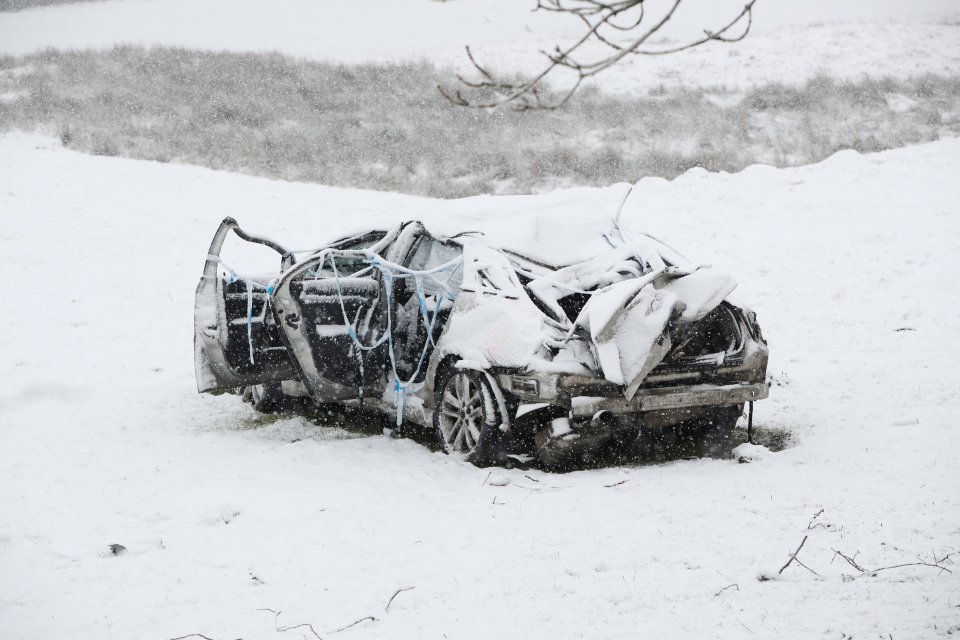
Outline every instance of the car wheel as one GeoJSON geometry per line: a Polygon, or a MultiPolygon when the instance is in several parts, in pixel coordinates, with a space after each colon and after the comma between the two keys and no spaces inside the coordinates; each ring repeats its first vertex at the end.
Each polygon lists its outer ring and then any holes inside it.
{"type": "Polygon", "coordinates": [[[488,378],[479,371],[451,368],[441,374],[437,387],[436,400],[433,415],[433,421],[439,443],[445,452],[463,454],[474,464],[481,466],[499,463],[502,440],[495,397],[488,378]]]}
{"type": "Polygon", "coordinates": [[[262,413],[273,413],[281,411],[283,408],[285,396],[279,383],[268,383],[249,386],[245,388],[243,396],[244,400],[250,402],[255,410],[262,413]]]}
{"type": "Polygon", "coordinates": [[[698,434],[702,450],[699,455],[719,455],[731,446],[731,439],[738,420],[742,414],[742,405],[732,405],[734,406],[713,407],[699,425],[698,434]]]}
{"type": "Polygon", "coordinates": [[[715,407],[711,409],[703,423],[703,435],[707,437],[726,439],[731,435],[738,421],[742,414],[742,405],[733,405],[731,406],[715,407]]]}

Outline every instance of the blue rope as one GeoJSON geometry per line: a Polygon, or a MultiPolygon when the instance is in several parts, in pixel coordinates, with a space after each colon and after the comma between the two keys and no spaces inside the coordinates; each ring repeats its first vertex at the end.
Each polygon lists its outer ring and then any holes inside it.
{"type": "Polygon", "coordinates": [[[277,279],[271,280],[267,285],[263,285],[247,277],[240,275],[217,256],[208,256],[208,259],[214,259],[228,271],[227,285],[232,284],[238,281],[242,281],[245,284],[247,293],[247,334],[248,340],[249,360],[251,364],[255,364],[254,348],[252,337],[252,325],[253,315],[252,311],[253,303],[253,292],[254,288],[263,289],[267,294],[265,305],[270,303],[270,297],[278,281],[277,279]]]}
{"type": "MultiPolygon", "coordinates": [[[[396,425],[402,424],[406,396],[410,387],[421,372],[430,346],[437,347],[433,335],[444,299],[452,301],[457,297],[451,290],[449,281],[456,269],[462,266],[462,257],[429,270],[417,271],[394,264],[371,252],[364,252],[365,260],[371,265],[354,275],[360,275],[375,267],[383,276],[387,310],[387,330],[369,346],[362,343],[346,309],[341,279],[333,251],[326,250],[313,275],[318,278],[323,267],[329,259],[332,268],[339,305],[348,336],[360,352],[373,350],[387,343],[397,410],[396,425]],[[401,380],[398,370],[393,334],[393,282],[399,278],[413,278],[419,311],[424,322],[427,338],[421,351],[415,370],[407,380],[401,380]],[[428,307],[423,284],[423,277],[428,277],[439,286],[432,312],[428,307]],[[450,271],[445,279],[441,280],[438,275],[450,271]]],[[[253,303],[253,292],[255,288],[262,289],[268,294],[265,304],[269,303],[278,281],[273,280],[265,286],[239,274],[218,259],[221,264],[229,270],[229,285],[241,279],[247,286],[247,328],[250,363],[254,364],[254,350],[252,337],[253,303]]],[[[359,356],[360,373],[363,377],[363,357],[359,356]]]]}
{"type": "Polygon", "coordinates": [[[375,254],[367,253],[367,260],[383,274],[387,301],[387,316],[388,350],[397,412],[396,423],[398,427],[402,425],[405,402],[405,397],[411,384],[415,381],[423,367],[430,345],[436,346],[432,336],[444,297],[452,301],[456,297],[450,292],[449,275],[445,282],[440,282],[435,275],[459,267],[463,259],[456,259],[428,271],[415,271],[385,261],[375,254]],[[394,278],[414,277],[418,306],[424,321],[427,338],[421,351],[415,370],[406,381],[401,380],[397,367],[395,347],[393,340],[393,303],[392,294],[394,278]],[[437,295],[433,314],[428,313],[422,281],[423,276],[429,276],[440,286],[444,295],[437,295]]]}
{"type": "Polygon", "coordinates": [[[252,330],[253,290],[250,279],[245,281],[247,293],[247,330],[249,353],[249,359],[251,364],[255,364],[254,355],[254,351],[252,337],[252,330]]]}

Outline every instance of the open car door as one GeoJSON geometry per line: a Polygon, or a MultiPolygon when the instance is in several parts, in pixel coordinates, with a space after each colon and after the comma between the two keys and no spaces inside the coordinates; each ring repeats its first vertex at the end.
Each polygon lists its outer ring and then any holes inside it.
{"type": "Polygon", "coordinates": [[[226,218],[217,230],[209,249],[202,277],[197,287],[195,301],[195,367],[198,390],[202,392],[220,392],[244,386],[296,378],[295,373],[272,312],[270,277],[241,277],[220,268],[220,252],[227,236],[232,230],[242,239],[269,247],[281,254],[281,268],[292,266],[294,258],[282,246],[268,239],[246,234],[233,218],[226,218]]]}
{"type": "Polygon", "coordinates": [[[362,251],[384,238],[384,233],[374,232],[333,246],[308,259],[284,274],[277,286],[273,297],[277,322],[293,357],[299,379],[317,402],[336,401],[359,398],[372,393],[382,393],[388,357],[388,349],[381,320],[383,312],[383,280],[379,271],[370,265],[362,251]]]}

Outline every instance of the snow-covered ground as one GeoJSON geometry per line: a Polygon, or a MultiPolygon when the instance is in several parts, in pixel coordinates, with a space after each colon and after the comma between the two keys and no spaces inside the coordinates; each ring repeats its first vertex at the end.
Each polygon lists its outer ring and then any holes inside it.
{"type": "MultiPolygon", "coordinates": [[[[275,629],[310,622],[321,637],[370,615],[337,638],[937,638],[960,630],[960,563],[945,561],[953,573],[911,565],[849,580],[855,571],[831,550],[840,550],[871,570],[960,551],[960,389],[957,385],[960,242],[960,140],[949,140],[871,155],[843,152],[818,165],[781,170],[756,165],[734,176],[694,170],[671,182],[650,178],[639,183],[624,214],[625,227],[651,231],[695,258],[728,268],[739,278],[738,296],[753,303],[771,346],[772,398],[757,405],[757,423],[791,431],[797,445],[748,464],[709,459],[554,475],[533,471],[483,470],[400,439],[365,437],[291,418],[263,424],[238,398],[196,395],[192,367],[192,297],[210,235],[225,214],[290,244],[319,243],[359,220],[455,211],[468,205],[396,195],[272,181],[184,166],[80,155],[34,135],[10,134],[0,138],[0,281],[5,282],[0,358],[0,636],[6,639],[71,638],[275,637],[275,629]],[[817,576],[795,564],[777,574],[806,535],[800,558],[817,576]],[[114,542],[128,549],[118,557],[107,550],[114,542]]],[[[313,638],[306,626],[282,635],[313,638]]]]}
{"type": "MultiPolygon", "coordinates": [[[[442,3],[430,0],[185,0],[104,0],[0,14],[0,54],[25,54],[45,48],[107,48],[119,44],[164,45],[210,50],[279,52],[298,57],[346,62],[424,59],[465,68],[464,44],[473,46],[480,60],[494,68],[532,70],[542,66],[541,50],[550,50],[578,35],[581,22],[545,12],[531,12],[534,0],[459,0],[442,3]]],[[[772,81],[801,82],[819,74],[840,78],[916,76],[926,73],[960,73],[960,8],[954,0],[922,0],[910,3],[864,0],[761,0],[756,6],[754,34],[736,46],[714,45],[671,56],[627,60],[596,79],[607,90],[631,91],[666,85],[743,87],[772,81]]],[[[686,0],[662,35],[674,44],[722,25],[743,6],[742,0],[686,0]]],[[[669,4],[664,0],[648,1],[652,17],[669,4]]]]}

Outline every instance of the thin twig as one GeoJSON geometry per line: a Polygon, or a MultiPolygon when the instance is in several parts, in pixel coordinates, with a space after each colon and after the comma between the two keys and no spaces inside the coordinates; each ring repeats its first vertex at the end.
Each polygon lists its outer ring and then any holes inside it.
{"type": "Polygon", "coordinates": [[[303,627],[307,627],[314,636],[319,640],[323,640],[323,638],[318,634],[310,623],[303,623],[295,625],[277,628],[276,631],[279,632],[284,632],[292,630],[303,627]]]}
{"type": "Polygon", "coordinates": [[[326,632],[331,635],[343,631],[352,627],[360,623],[369,620],[375,622],[378,620],[373,616],[366,616],[334,631],[326,632]]]}
{"type": "Polygon", "coordinates": [[[278,619],[281,611],[268,608],[258,608],[257,611],[263,611],[273,613],[275,616],[275,630],[279,628],[278,619]]]}
{"type": "Polygon", "coordinates": [[[797,555],[804,545],[808,537],[805,535],[802,541],[796,551],[792,554],[790,556],[787,562],[779,569],[778,575],[781,575],[786,568],[795,560],[797,555]]]}
{"type": "Polygon", "coordinates": [[[175,638],[171,638],[170,640],[184,640],[188,638],[200,638],[204,640],[214,640],[205,635],[197,633],[193,633],[175,638]]]}
{"type": "Polygon", "coordinates": [[[324,640],[316,631],[311,623],[301,623],[296,625],[280,627],[278,622],[281,611],[267,608],[258,608],[257,610],[273,613],[275,617],[275,632],[285,632],[303,627],[307,627],[314,636],[319,640],[324,640]]]}
{"type": "Polygon", "coordinates": [[[838,555],[843,559],[862,575],[874,575],[881,571],[901,568],[913,566],[918,566],[938,569],[940,573],[946,572],[952,574],[952,570],[942,564],[948,560],[956,553],[955,551],[947,554],[941,558],[937,558],[935,553],[932,553],[933,562],[926,561],[917,555],[917,562],[903,563],[871,569],[866,569],[854,561],[856,554],[852,557],[834,549],[835,557],[838,555]]]}
{"type": "Polygon", "coordinates": [[[630,479],[625,479],[612,484],[606,485],[604,485],[604,488],[610,488],[622,485],[630,481],[628,480],[630,479]]]}
{"type": "Polygon", "coordinates": [[[389,608],[394,599],[402,592],[411,590],[415,589],[415,586],[411,586],[409,587],[402,587],[396,590],[390,598],[386,604],[385,611],[389,611],[389,608]]]}
{"type": "Polygon", "coordinates": [[[818,512],[814,514],[807,526],[807,530],[812,530],[818,528],[829,529],[834,528],[832,524],[821,522],[816,522],[819,517],[824,513],[824,509],[822,507],[818,512]]]}
{"type": "Polygon", "coordinates": [[[834,551],[834,560],[838,555],[844,560],[851,566],[858,571],[862,573],[866,573],[867,571],[855,561],[856,554],[852,557],[845,554],[835,549],[831,549],[834,551]]]}
{"type": "Polygon", "coordinates": [[[714,597],[718,597],[721,594],[728,589],[732,587],[739,591],[739,587],[738,584],[734,583],[726,586],[719,590],[719,591],[715,593],[714,597]]]}
{"type": "Polygon", "coordinates": [[[815,513],[808,524],[807,529],[809,530],[814,528],[814,522],[824,513],[824,509],[822,508],[817,512],[815,513]]]}
{"type": "Polygon", "coordinates": [[[779,570],[778,575],[783,573],[783,572],[791,563],[795,562],[810,572],[820,578],[820,575],[802,562],[797,556],[809,537],[805,535],[797,549],[790,557],[784,566],[779,570]]]}

